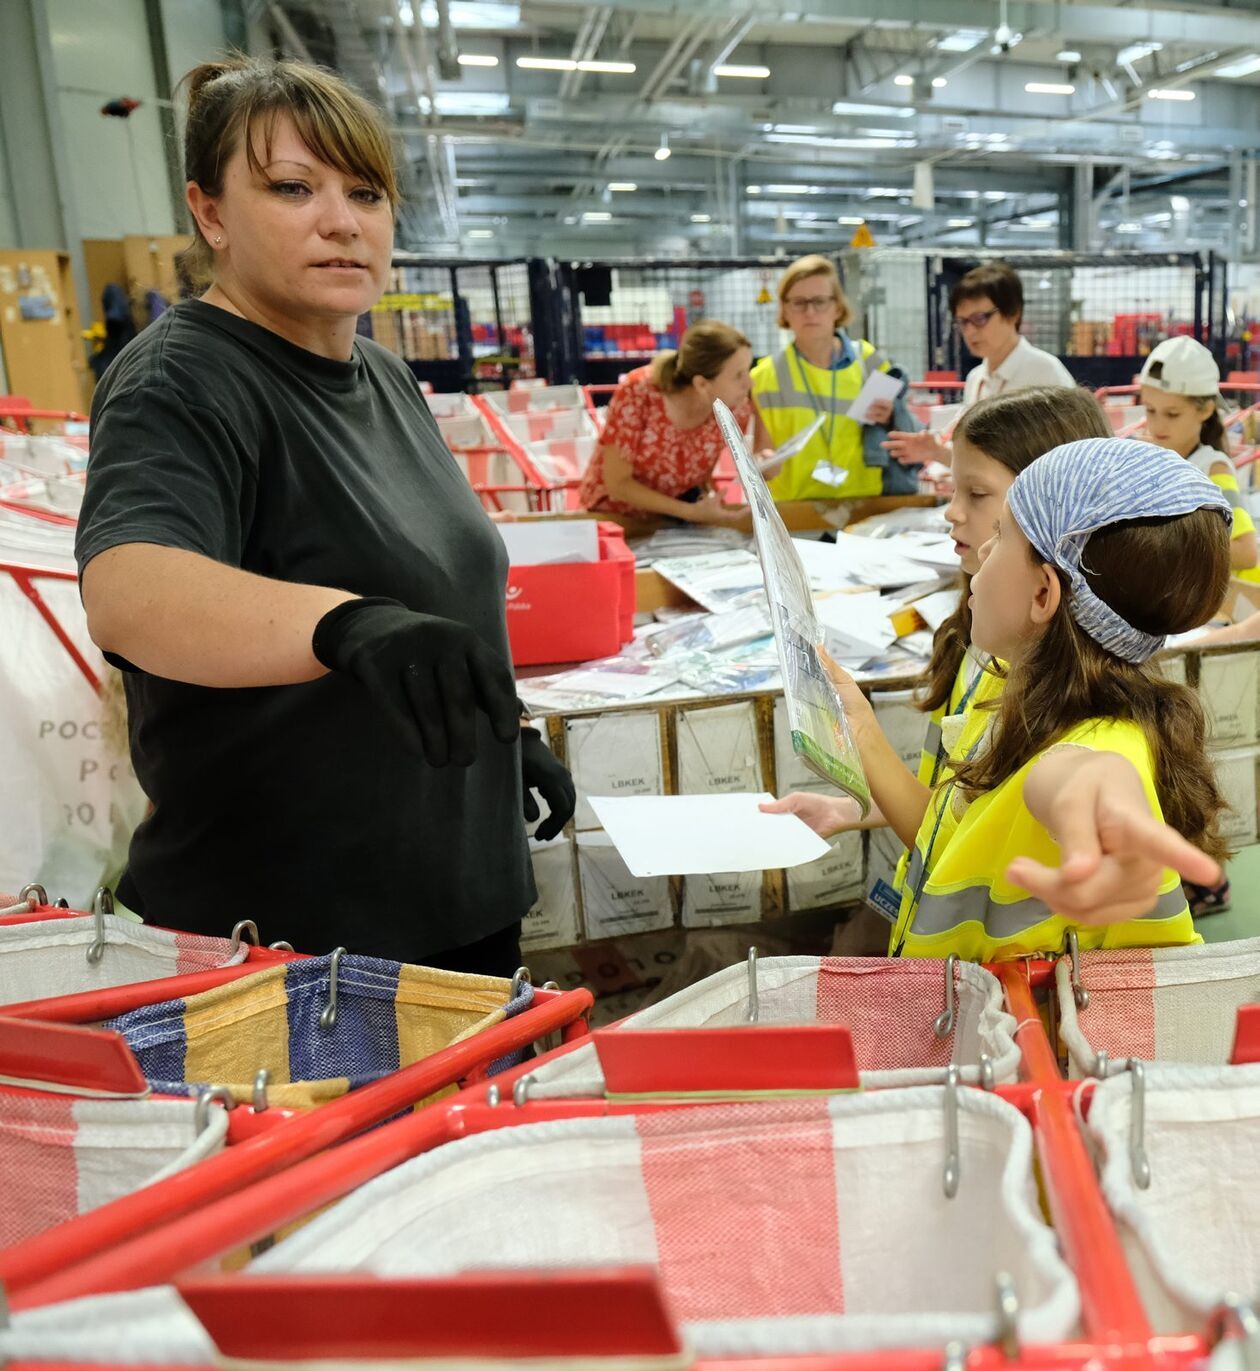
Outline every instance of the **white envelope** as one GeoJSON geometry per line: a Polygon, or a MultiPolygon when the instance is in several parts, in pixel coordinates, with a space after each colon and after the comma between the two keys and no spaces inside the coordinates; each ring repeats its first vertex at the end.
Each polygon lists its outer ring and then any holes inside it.
{"type": "Polygon", "coordinates": [[[864,424],[869,422],[869,410],[871,405],[880,401],[894,401],[904,388],[904,382],[883,371],[872,371],[866,378],[858,394],[851,403],[848,412],[848,417],[856,422],[864,424]]]}
{"type": "Polygon", "coordinates": [[[508,523],[496,523],[495,527],[507,549],[510,563],[514,567],[545,564],[597,562],[599,558],[597,520],[535,521],[524,520],[508,523]]]}

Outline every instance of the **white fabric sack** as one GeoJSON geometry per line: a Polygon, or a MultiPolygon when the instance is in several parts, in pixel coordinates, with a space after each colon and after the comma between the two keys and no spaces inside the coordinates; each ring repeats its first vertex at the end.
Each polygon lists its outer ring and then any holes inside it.
{"type": "MultiPolygon", "coordinates": [[[[944,1005],[944,962],[927,959],[829,958],[788,956],[761,958],[757,965],[759,1024],[768,1025],[844,1024],[850,1028],[862,1086],[869,1088],[930,1084],[943,1081],[947,1064],[958,1064],[964,1082],[978,1083],[981,1052],[992,1058],[996,1084],[1017,1080],[1020,1057],[1013,1017],[1006,1011],[1000,982],[980,966],[960,961],[955,968],[956,1021],[952,1035],[938,1040],[932,1024],[944,1005]]],[[[611,1029],[680,1029],[745,1025],[749,1005],[747,964],[736,964],[618,1022],[611,1029]]],[[[533,1069],[532,1098],[590,1097],[604,1094],[605,1085],[594,1045],[590,1042],[560,1056],[541,1059],[533,1069]]]]}
{"type": "Polygon", "coordinates": [[[248,954],[243,944],[233,952],[229,940],[182,933],[148,926],[112,916],[104,917],[106,948],[97,962],[89,963],[86,953],[96,937],[94,917],[86,916],[0,926],[0,1005],[103,989],[241,964],[248,954]]]}
{"type": "Polygon", "coordinates": [[[1208,1316],[1229,1291],[1251,1297],[1260,1287],[1260,1187],[1255,1176],[1260,1155],[1260,1065],[1237,1067],[1167,1066],[1147,1066],[1144,1143],[1152,1179],[1148,1190],[1137,1186],[1131,1164],[1132,1074],[1113,1077],[1096,1087],[1089,1115],[1089,1134],[1102,1155],[1102,1184],[1108,1204],[1117,1219],[1131,1266],[1156,1332],[1201,1331],[1208,1316]]]}
{"type": "MultiPolygon", "coordinates": [[[[86,905],[96,889],[122,864],[131,833],[144,814],[144,797],[126,759],[112,752],[103,737],[103,706],[99,695],[8,570],[0,564],[0,634],[9,667],[0,675],[0,774],[5,778],[0,797],[0,889],[16,889],[33,880],[74,905],[86,905]]],[[[98,680],[106,668],[102,656],[90,640],[75,581],[40,574],[35,587],[98,680]]]]}
{"type": "Polygon", "coordinates": [[[195,1130],[196,1101],[175,1099],[118,1100],[0,1091],[0,1240],[0,1248],[16,1243],[185,1168],[217,1152],[225,1145],[228,1123],[226,1110],[211,1108],[203,1132],[195,1130]]]}
{"type": "Polygon", "coordinates": [[[1099,1050],[1107,1053],[1110,1071],[1122,1070],[1124,1058],[1222,1066],[1230,1061],[1238,1007],[1260,999],[1260,937],[1217,944],[1152,949],[1144,948],[1086,951],[1081,954],[1080,977],[1090,999],[1086,1008],[1078,1011],[1071,987],[1072,965],[1069,958],[1060,958],[1055,967],[1060,1040],[1067,1049],[1071,1076],[1083,1078],[1094,1074],[1099,1050]]]}

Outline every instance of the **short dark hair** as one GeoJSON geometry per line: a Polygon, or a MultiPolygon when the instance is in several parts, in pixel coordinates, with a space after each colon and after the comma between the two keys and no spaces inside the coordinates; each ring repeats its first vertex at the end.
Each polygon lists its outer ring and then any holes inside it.
{"type": "Polygon", "coordinates": [[[949,300],[951,314],[956,314],[959,304],[971,300],[988,297],[1004,317],[1015,319],[1017,326],[1022,320],[1024,301],[1022,281],[1017,272],[1005,262],[998,261],[981,265],[968,272],[951,290],[949,300]]]}

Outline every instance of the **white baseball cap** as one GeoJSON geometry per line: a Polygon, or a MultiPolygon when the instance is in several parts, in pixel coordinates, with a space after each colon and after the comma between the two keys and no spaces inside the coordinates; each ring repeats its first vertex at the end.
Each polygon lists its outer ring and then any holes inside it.
{"type": "Polygon", "coordinates": [[[1178,336],[1161,342],[1146,358],[1139,377],[1139,383],[1173,394],[1203,398],[1217,396],[1221,379],[1218,366],[1210,351],[1196,340],[1186,336],[1178,336]]]}

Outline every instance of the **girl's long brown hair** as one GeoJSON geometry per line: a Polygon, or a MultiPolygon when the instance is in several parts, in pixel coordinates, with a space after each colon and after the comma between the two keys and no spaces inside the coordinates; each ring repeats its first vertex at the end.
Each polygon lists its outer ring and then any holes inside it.
{"type": "MultiPolygon", "coordinates": [[[[1056,387],[1035,387],[981,401],[965,413],[955,429],[955,436],[1004,466],[1016,475],[1041,455],[1062,444],[1081,439],[1112,436],[1112,430],[1097,399],[1087,390],[1056,387]]],[[[939,627],[934,636],[932,654],[921,682],[917,704],[927,713],[946,705],[971,639],[971,615],[967,604],[970,579],[964,572],[959,607],[939,627]]]]}
{"type": "MultiPolygon", "coordinates": [[[[1165,822],[1218,861],[1228,853],[1215,828],[1225,805],[1205,750],[1206,720],[1196,692],[1165,680],[1152,664],[1127,664],[1098,645],[1078,626],[1069,609],[1070,590],[1060,573],[1064,591],[1060,609],[1027,657],[1010,667],[1006,688],[998,702],[988,751],[956,767],[954,777],[970,799],[993,790],[1076,725],[1098,718],[1137,723],[1147,738],[1154,762],[1155,784],[1165,822]]],[[[1216,510],[1203,509],[1176,518],[1131,520],[1099,530],[1087,542],[1080,565],[1092,590],[1135,628],[1159,635],[1188,631],[1206,622],[1221,604],[1229,584],[1229,529],[1216,510]]]]}

